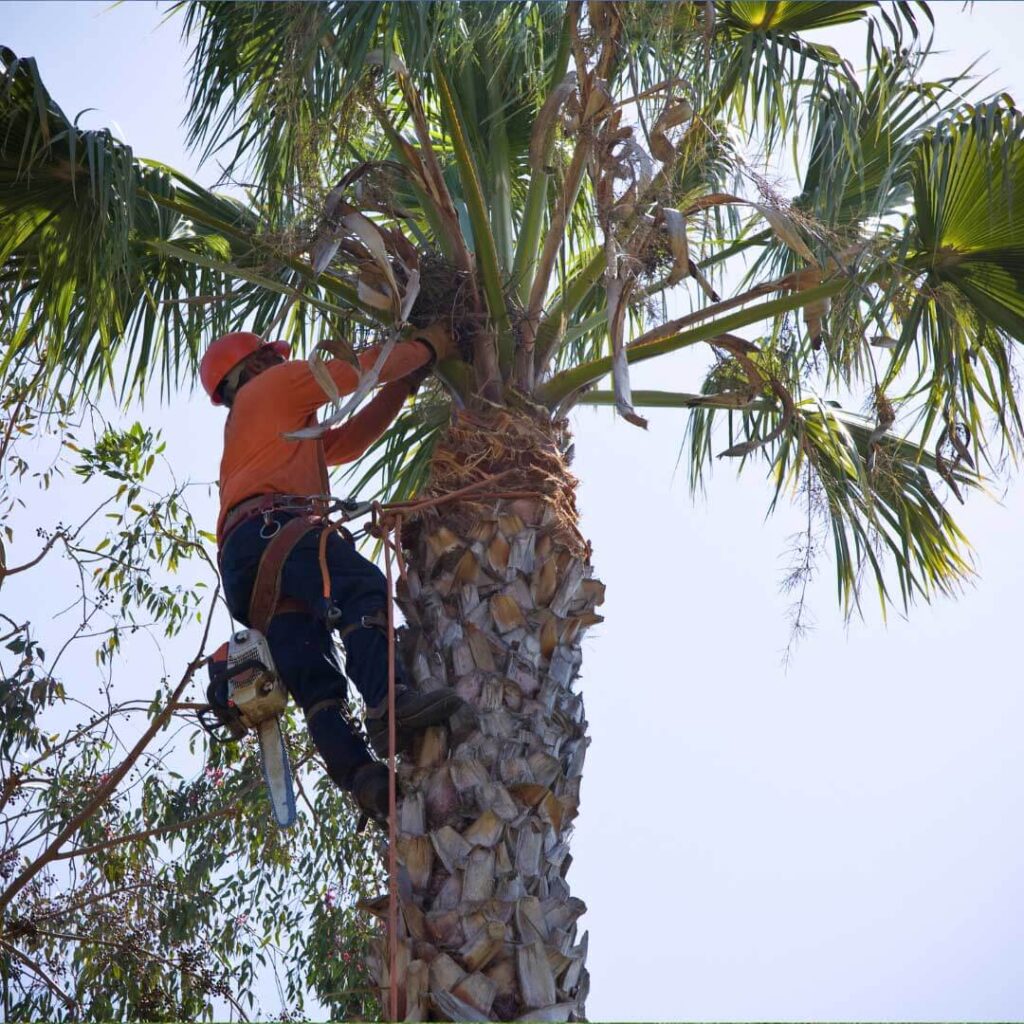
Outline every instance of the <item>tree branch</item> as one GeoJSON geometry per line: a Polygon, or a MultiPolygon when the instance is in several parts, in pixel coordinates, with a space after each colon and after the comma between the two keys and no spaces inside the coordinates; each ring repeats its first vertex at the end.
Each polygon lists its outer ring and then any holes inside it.
{"type": "Polygon", "coordinates": [[[105,841],[56,854],[52,859],[56,861],[85,856],[123,844],[183,830],[236,813],[239,809],[238,800],[259,787],[260,781],[253,781],[235,794],[236,800],[231,805],[170,825],[160,826],[105,841]]]}
{"type": "Polygon", "coordinates": [[[39,554],[33,559],[28,562],[13,568],[6,568],[0,565],[0,580],[27,570],[38,564],[49,552],[57,541],[61,539],[68,540],[68,535],[62,530],[58,530],[48,540],[39,554]]]}
{"type": "Polygon", "coordinates": [[[62,989],[32,960],[22,951],[5,939],[0,938],[0,946],[5,948],[46,984],[46,986],[64,1002],[67,1008],[72,1009],[77,1008],[77,1002],[62,989]]]}
{"type": "MultiPolygon", "coordinates": [[[[111,772],[106,782],[99,787],[93,796],[43,851],[0,895],[0,915],[8,907],[15,896],[49,863],[55,859],[61,848],[86,822],[112,794],[156,734],[166,725],[173,713],[173,707],[191,681],[195,673],[208,659],[203,654],[212,621],[212,613],[208,618],[197,656],[190,663],[164,709],[156,715],[148,728],[119,766],[111,772]]],[[[218,585],[213,600],[215,604],[221,590],[218,585]]]]}
{"type": "MultiPolygon", "coordinates": [[[[38,929],[38,934],[53,938],[84,944],[92,944],[122,950],[125,946],[124,942],[119,942],[92,936],[38,929]]],[[[134,944],[131,948],[138,954],[141,954],[154,961],[176,969],[192,977],[203,978],[202,974],[185,966],[183,962],[166,957],[156,952],[134,944]]],[[[222,990],[219,994],[223,995],[234,1007],[245,1022],[249,1019],[240,1005],[231,993],[222,990]]]]}
{"type": "MultiPolygon", "coordinates": [[[[119,714],[127,714],[147,710],[150,706],[149,702],[141,701],[137,702],[126,702],[117,705],[88,724],[81,727],[72,734],[57,744],[48,748],[46,752],[24,767],[25,772],[36,767],[70,744],[75,742],[97,726],[119,714]],[[128,707],[134,703],[138,703],[139,707],[128,707]]],[[[180,705],[173,704],[172,711],[180,705]]]]}

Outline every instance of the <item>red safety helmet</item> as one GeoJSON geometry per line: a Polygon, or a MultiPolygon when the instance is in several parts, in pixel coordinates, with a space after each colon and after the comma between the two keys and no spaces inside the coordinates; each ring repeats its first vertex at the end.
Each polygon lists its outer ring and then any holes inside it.
{"type": "Polygon", "coordinates": [[[265,342],[256,334],[249,332],[232,332],[216,338],[206,350],[200,364],[200,380],[214,406],[223,404],[218,394],[220,386],[234,367],[243,360],[267,345],[284,359],[289,358],[290,346],[284,341],[265,342]]]}

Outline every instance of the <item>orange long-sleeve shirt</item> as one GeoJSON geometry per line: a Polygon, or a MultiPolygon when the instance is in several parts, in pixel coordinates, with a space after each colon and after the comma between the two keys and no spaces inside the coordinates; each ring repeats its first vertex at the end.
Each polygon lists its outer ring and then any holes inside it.
{"type": "MultiPolygon", "coordinates": [[[[222,527],[228,511],[242,501],[263,494],[313,495],[326,492],[326,467],[356,460],[385,431],[400,410],[409,390],[402,378],[428,363],[433,354],[428,344],[410,341],[397,344],[381,370],[380,381],[385,384],[371,402],[343,425],[327,432],[320,440],[288,441],[281,435],[315,424],[317,409],[328,401],[305,361],[286,362],[263,371],[239,389],[227,418],[219,479],[220,507],[217,529],[218,543],[222,542],[222,527]]],[[[354,367],[341,360],[329,360],[324,363],[342,396],[356,390],[358,379],[354,367]]],[[[376,348],[360,353],[359,360],[364,370],[371,368],[380,352],[376,348]]]]}

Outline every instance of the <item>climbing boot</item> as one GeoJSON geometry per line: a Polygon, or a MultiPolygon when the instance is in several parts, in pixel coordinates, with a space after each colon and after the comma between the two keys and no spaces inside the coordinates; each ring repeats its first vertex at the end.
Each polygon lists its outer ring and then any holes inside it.
{"type": "MultiPolygon", "coordinates": [[[[396,690],[395,708],[396,714],[396,738],[397,752],[403,752],[408,749],[416,732],[446,721],[466,703],[450,689],[427,692],[417,692],[400,685],[396,690]]],[[[376,753],[383,758],[388,757],[388,725],[387,700],[366,711],[365,723],[368,740],[376,753]]]]}
{"type": "Polygon", "coordinates": [[[387,829],[389,804],[388,791],[389,791],[388,770],[384,765],[377,762],[370,762],[360,766],[354,774],[351,782],[350,791],[361,813],[358,831],[362,831],[366,821],[371,820],[382,828],[387,829]]]}

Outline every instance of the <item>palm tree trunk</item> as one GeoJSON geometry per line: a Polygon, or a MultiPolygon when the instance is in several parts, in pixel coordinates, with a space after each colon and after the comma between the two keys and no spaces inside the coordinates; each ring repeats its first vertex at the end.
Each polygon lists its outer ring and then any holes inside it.
{"type": "MultiPolygon", "coordinates": [[[[408,622],[401,648],[417,685],[427,690],[451,685],[470,705],[447,728],[428,729],[400,768],[398,818],[399,904],[399,1015],[411,1019],[582,1020],[589,979],[585,966],[587,935],[577,942],[577,921],[586,906],[568,890],[569,834],[578,809],[580,780],[587,741],[582,698],[571,689],[581,663],[580,636],[601,618],[593,610],[603,599],[603,585],[591,577],[589,546],[578,533],[573,480],[564,458],[565,430],[530,415],[506,411],[461,416],[434,454],[431,495],[446,494],[496,473],[506,473],[495,487],[529,497],[476,497],[439,506],[402,530],[408,575],[399,585],[399,601],[408,622]]],[[[388,959],[386,938],[370,964],[387,1006],[388,959]]]]}

